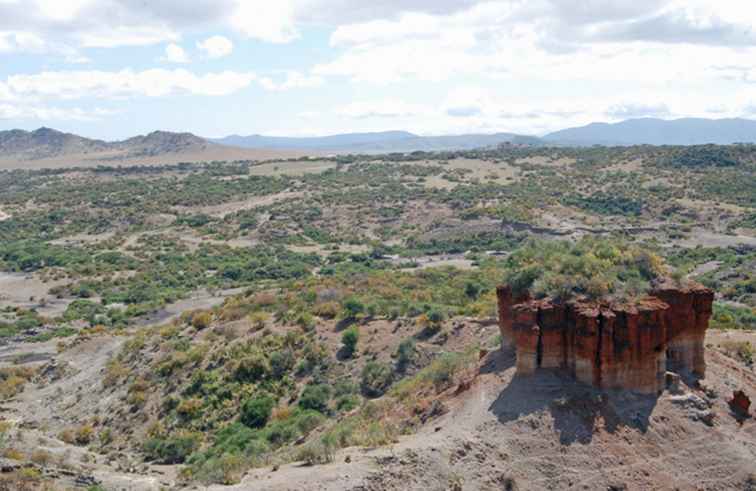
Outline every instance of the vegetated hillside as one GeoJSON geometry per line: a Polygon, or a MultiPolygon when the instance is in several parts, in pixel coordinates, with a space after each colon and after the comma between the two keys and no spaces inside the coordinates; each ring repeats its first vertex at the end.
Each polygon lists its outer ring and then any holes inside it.
{"type": "Polygon", "coordinates": [[[142,135],[130,138],[121,142],[114,143],[114,146],[125,151],[130,155],[157,155],[167,153],[176,153],[201,150],[212,144],[201,138],[189,133],[175,133],[163,131],[156,131],[146,135],[142,135]]]}
{"type": "Polygon", "coordinates": [[[100,151],[109,150],[112,146],[105,141],[88,139],[72,134],[60,132],[49,128],[40,128],[31,132],[19,130],[0,131],[0,153],[4,156],[15,155],[22,159],[29,160],[58,156],[68,154],[82,154],[100,151]]]}
{"type": "Polygon", "coordinates": [[[0,151],[3,160],[15,158],[21,160],[36,160],[70,156],[86,156],[90,157],[94,154],[106,154],[112,157],[126,158],[176,153],[201,151],[212,144],[190,133],[174,133],[162,131],[156,131],[146,135],[134,137],[123,141],[111,142],[90,139],[48,128],[41,128],[33,131],[13,130],[0,132],[0,151]]]}
{"type": "Polygon", "coordinates": [[[301,158],[263,162],[237,161],[156,166],[105,166],[0,172],[0,399],[0,465],[13,483],[55,481],[64,489],[86,482],[109,488],[174,489],[181,483],[240,482],[238,489],[500,489],[632,488],[743,489],[755,442],[753,420],[731,414],[727,405],[736,387],[754,398],[753,362],[756,322],[756,146],[547,148],[506,146],[470,151],[301,158]],[[522,380],[514,376],[510,356],[497,348],[495,286],[515,279],[538,296],[567,292],[587,297],[644,296],[662,258],[668,260],[675,280],[696,279],[717,292],[711,327],[725,330],[706,341],[712,376],[697,387],[691,380],[657,398],[595,391],[556,376],[522,380]]]}
{"type": "Polygon", "coordinates": [[[666,120],[650,118],[629,119],[615,124],[603,123],[592,123],[586,126],[566,129],[551,133],[543,137],[544,142],[569,145],[674,145],[727,144],[756,142],[756,121],[744,119],[715,119],[687,118],[672,120],[666,120]]]}
{"type": "Polygon", "coordinates": [[[262,135],[241,136],[235,135],[212,141],[223,144],[249,148],[316,149],[344,153],[376,153],[461,150],[495,146],[508,143],[518,145],[537,145],[541,142],[535,137],[507,133],[436,136],[420,136],[401,131],[345,134],[320,137],[307,137],[303,138],[262,136],[262,135]]]}

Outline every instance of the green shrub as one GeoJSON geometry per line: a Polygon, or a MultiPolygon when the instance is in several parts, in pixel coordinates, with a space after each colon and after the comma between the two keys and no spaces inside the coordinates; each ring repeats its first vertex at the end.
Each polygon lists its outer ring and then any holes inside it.
{"type": "Polygon", "coordinates": [[[274,399],[267,395],[256,397],[248,399],[242,404],[241,409],[240,419],[242,423],[251,428],[260,428],[266,425],[271,415],[272,410],[276,403],[274,399]]]}
{"type": "Polygon", "coordinates": [[[200,440],[200,436],[195,433],[181,433],[167,438],[154,437],[147,440],[143,446],[143,450],[147,458],[158,462],[164,464],[170,465],[183,463],[190,454],[199,446],[200,440]]]}
{"type": "Polygon", "coordinates": [[[359,329],[355,326],[353,326],[344,331],[341,339],[345,356],[349,358],[353,357],[356,351],[359,338],[359,329]]]}
{"type": "Polygon", "coordinates": [[[330,387],[324,384],[319,384],[315,385],[307,385],[301,395],[298,405],[305,410],[314,410],[322,413],[326,413],[328,409],[328,403],[330,399],[331,393],[330,387]]]}
{"type": "Polygon", "coordinates": [[[373,398],[382,396],[391,384],[393,380],[393,370],[389,365],[377,362],[369,362],[364,366],[361,376],[361,389],[363,394],[367,397],[373,398]]]}
{"type": "Polygon", "coordinates": [[[260,381],[270,373],[271,367],[266,357],[262,353],[256,352],[245,356],[235,363],[234,372],[234,378],[240,382],[252,383],[260,381]]]}
{"type": "Polygon", "coordinates": [[[365,307],[363,303],[358,299],[354,297],[350,297],[344,302],[343,307],[343,316],[348,319],[354,319],[365,311],[365,307]]]}
{"type": "Polygon", "coordinates": [[[414,338],[406,338],[398,346],[396,355],[397,359],[397,367],[403,372],[414,360],[415,356],[416,344],[414,338]]]}

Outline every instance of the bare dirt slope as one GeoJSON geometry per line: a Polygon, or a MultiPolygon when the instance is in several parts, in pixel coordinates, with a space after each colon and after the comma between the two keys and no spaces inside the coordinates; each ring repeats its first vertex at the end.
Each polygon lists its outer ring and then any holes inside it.
{"type": "Polygon", "coordinates": [[[364,451],[351,449],[338,454],[333,464],[311,468],[291,464],[276,471],[264,468],[248,475],[241,484],[231,489],[288,490],[474,490],[611,489],[648,490],[653,489],[706,490],[756,489],[756,424],[751,418],[740,422],[730,411],[727,401],[735,388],[743,388],[752,395],[756,394],[756,374],[716,351],[708,351],[709,376],[701,384],[709,392],[684,385],[682,394],[665,393],[657,398],[625,393],[602,394],[554,373],[544,372],[529,378],[514,377],[513,356],[497,352],[489,355],[472,389],[447,401],[448,413],[412,436],[405,437],[391,448],[364,451]]]}

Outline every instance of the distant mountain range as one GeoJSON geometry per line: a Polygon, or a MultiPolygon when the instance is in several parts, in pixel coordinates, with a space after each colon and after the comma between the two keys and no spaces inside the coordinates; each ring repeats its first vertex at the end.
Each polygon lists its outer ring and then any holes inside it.
{"type": "Polygon", "coordinates": [[[502,144],[576,146],[601,145],[664,145],[723,144],[756,142],[756,121],[744,119],[702,119],[690,118],[671,120],[645,118],[634,119],[612,124],[594,123],[581,127],[565,129],[540,137],[508,133],[437,136],[421,136],[403,131],[343,134],[321,137],[278,137],[257,135],[245,136],[234,135],[218,139],[205,139],[192,134],[158,131],[120,141],[110,142],[88,138],[47,128],[41,128],[34,131],[14,130],[0,131],[0,162],[5,168],[20,162],[44,162],[58,165],[72,165],[83,162],[98,163],[139,161],[143,163],[218,160],[253,160],[312,154],[343,153],[378,153],[426,151],[464,150],[497,146],[502,144]]]}
{"type": "Polygon", "coordinates": [[[643,118],[614,123],[593,123],[586,126],[562,130],[539,137],[509,133],[485,134],[473,134],[450,136],[419,136],[408,132],[400,131],[343,134],[323,137],[277,137],[257,135],[245,136],[234,135],[210,141],[220,144],[248,148],[323,150],[341,153],[369,153],[460,150],[494,146],[506,143],[518,145],[554,145],[577,146],[600,145],[667,145],[724,144],[756,142],[756,121],[745,119],[712,119],[688,118],[673,120],[643,118]]]}
{"type": "Polygon", "coordinates": [[[669,120],[643,118],[628,120],[614,124],[602,123],[594,123],[581,127],[567,129],[548,134],[541,139],[547,144],[578,145],[636,145],[640,144],[661,145],[680,145],[749,143],[756,142],[756,121],[745,119],[714,119],[688,118],[669,120]]]}
{"type": "Polygon", "coordinates": [[[420,136],[404,131],[389,131],[370,133],[353,133],[319,137],[279,137],[256,135],[244,136],[234,135],[223,138],[211,140],[216,143],[244,148],[297,149],[331,151],[341,153],[372,153],[428,151],[462,150],[494,146],[507,143],[526,145],[537,145],[541,143],[540,138],[509,133],[438,136],[420,136]]]}

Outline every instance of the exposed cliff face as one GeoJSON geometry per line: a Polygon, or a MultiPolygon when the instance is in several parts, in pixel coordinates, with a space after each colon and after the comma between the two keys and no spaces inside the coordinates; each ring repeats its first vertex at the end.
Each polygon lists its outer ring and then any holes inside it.
{"type": "Polygon", "coordinates": [[[662,285],[649,296],[633,304],[615,304],[577,300],[559,304],[550,300],[513,299],[512,289],[505,285],[498,289],[500,327],[503,341],[516,349],[518,374],[528,375],[539,368],[555,368],[567,370],[582,382],[604,388],[625,388],[647,393],[658,393],[664,386],[664,375],[668,365],[679,371],[688,371],[698,376],[704,376],[705,366],[703,354],[705,333],[711,313],[713,293],[699,285],[682,290],[662,285]]]}

